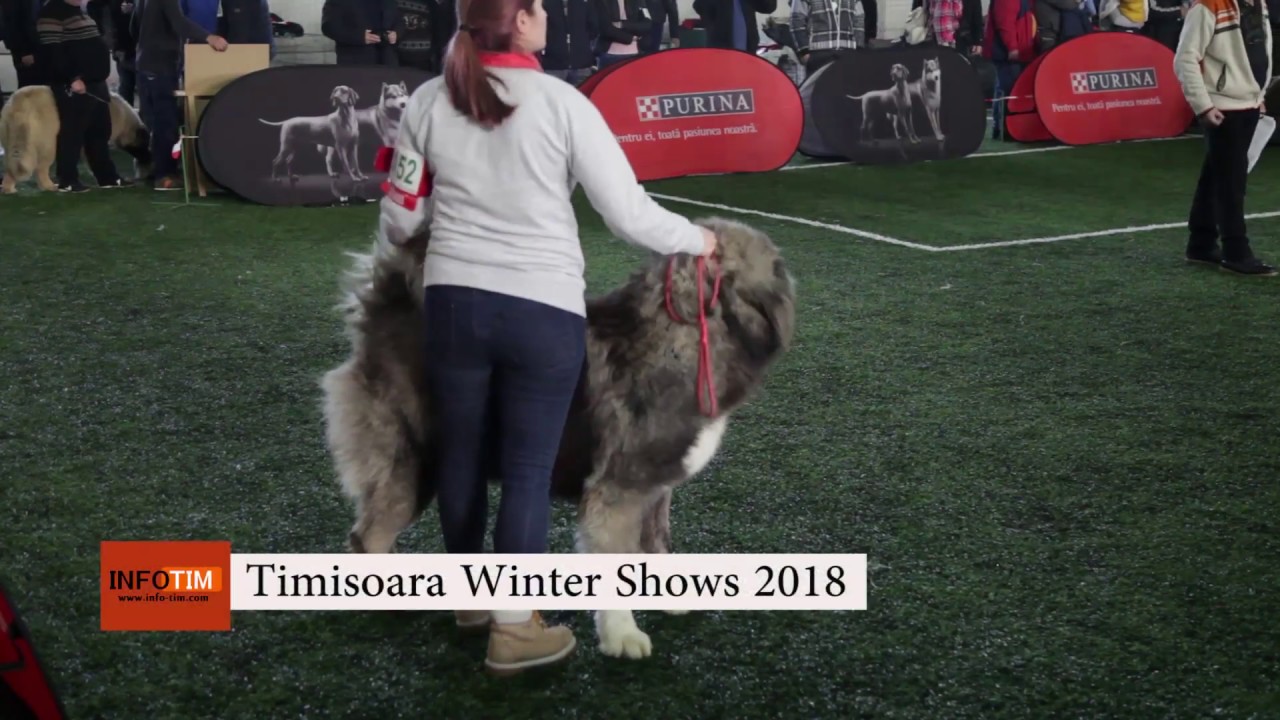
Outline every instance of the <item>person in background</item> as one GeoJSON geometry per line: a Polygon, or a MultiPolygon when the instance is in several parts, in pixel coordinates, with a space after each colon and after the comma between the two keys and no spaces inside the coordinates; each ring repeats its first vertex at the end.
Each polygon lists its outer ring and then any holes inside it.
{"type": "Polygon", "coordinates": [[[599,33],[596,5],[591,0],[544,0],[544,6],[547,16],[546,46],[540,54],[540,60],[545,72],[575,85],[580,85],[593,72],[596,62],[593,40],[599,33]]]}
{"type": "Polygon", "coordinates": [[[172,156],[174,146],[179,142],[179,114],[176,93],[179,86],[180,67],[183,59],[183,45],[187,42],[205,42],[218,52],[225,51],[229,43],[222,37],[208,32],[183,14],[178,0],[136,0],[130,28],[137,40],[136,67],[140,114],[151,135],[151,151],[155,172],[154,188],[158,190],[180,190],[182,183],[176,160],[172,156]]]}
{"type": "Polygon", "coordinates": [[[134,105],[136,98],[137,79],[136,68],[136,39],[131,28],[131,18],[134,8],[133,0],[109,0],[108,13],[112,42],[110,43],[119,81],[117,92],[129,105],[134,105]]]}
{"type": "Polygon", "coordinates": [[[651,22],[651,29],[648,35],[639,38],[639,49],[642,54],[650,54],[660,51],[665,28],[670,41],[670,48],[677,48],[679,44],[679,8],[676,0],[648,0],[647,7],[651,22]]]}
{"type": "Polygon", "coordinates": [[[185,16],[209,33],[218,33],[219,0],[180,0],[180,8],[185,16]]]}
{"type": "MultiPolygon", "coordinates": [[[[967,54],[978,56],[982,55],[984,11],[981,0],[959,0],[957,10],[953,0],[931,0],[928,9],[929,35],[941,44],[936,38],[940,35],[944,37],[949,45],[967,54]]],[[[922,7],[924,0],[913,0],[912,11],[922,7]]]]}
{"type": "Polygon", "coordinates": [[[1102,30],[1136,33],[1142,29],[1148,19],[1149,9],[1149,0],[1102,0],[1099,9],[1099,23],[1102,30]]]}
{"type": "Polygon", "coordinates": [[[88,189],[79,178],[79,161],[83,152],[99,186],[103,188],[123,187],[131,184],[121,178],[112,160],[108,144],[111,132],[110,99],[107,81],[111,71],[110,51],[95,22],[85,11],[86,0],[47,0],[36,20],[39,44],[36,51],[54,95],[59,117],[56,158],[58,192],[84,192],[88,189]]]}
{"type": "Polygon", "coordinates": [[[275,39],[268,0],[221,0],[222,12],[218,19],[217,32],[225,38],[229,44],[264,44],[269,46],[269,58],[274,59],[276,55],[275,39]]]}
{"type": "Polygon", "coordinates": [[[39,45],[37,29],[37,20],[41,7],[41,0],[0,0],[0,9],[3,13],[3,42],[10,52],[17,78],[18,88],[46,84],[41,67],[37,64],[36,51],[39,45]]]}
{"type": "Polygon", "coordinates": [[[1205,128],[1206,150],[1188,219],[1189,236],[1185,252],[1186,260],[1214,265],[1243,275],[1275,276],[1276,269],[1254,256],[1246,230],[1244,206],[1249,171],[1248,152],[1261,114],[1265,112],[1264,97],[1272,72],[1273,41],[1263,0],[1197,0],[1188,11],[1176,49],[1174,66],[1184,97],[1205,128]]]}
{"type": "Polygon", "coordinates": [[[1035,15],[1037,22],[1037,49],[1040,54],[1045,53],[1057,45],[1088,33],[1092,31],[1093,0],[1035,0],[1035,15]]]}
{"type": "Polygon", "coordinates": [[[404,31],[404,20],[396,0],[325,0],[322,10],[321,32],[336,43],[336,61],[338,65],[365,65],[398,66],[399,58],[396,45],[404,31]]]}
{"type": "Polygon", "coordinates": [[[639,39],[648,35],[651,31],[651,24],[640,4],[640,0],[595,0],[599,31],[596,48],[599,69],[603,69],[613,64],[635,58],[640,54],[639,39]]]}
{"type": "Polygon", "coordinates": [[[440,3],[435,0],[398,0],[398,8],[403,20],[403,35],[397,39],[398,61],[400,66],[411,67],[435,74],[440,73],[439,52],[436,46],[439,27],[443,20],[440,3]]]}
{"type": "Polygon", "coordinates": [[[806,76],[811,75],[843,54],[867,45],[867,27],[875,27],[877,20],[876,0],[793,0],[790,13],[790,24],[798,51],[798,58],[805,66],[806,76]]]}
{"type": "MultiPolygon", "coordinates": [[[[777,11],[777,0],[694,0],[693,9],[702,18],[707,35],[707,43],[709,47],[732,49],[755,54],[760,43],[758,14],[769,15],[777,11]]],[[[874,27],[867,38],[874,36],[874,27]]]]}
{"type": "Polygon", "coordinates": [[[1011,95],[1014,84],[1025,68],[1036,57],[1036,24],[1033,5],[1035,0],[991,0],[983,41],[983,57],[992,62],[996,71],[995,100],[993,107],[993,136],[999,140],[1004,134],[1005,97],[1011,95]]]}
{"type": "MultiPolygon", "coordinates": [[[[432,396],[430,426],[438,432],[431,476],[447,553],[482,554],[486,538],[489,455],[494,452],[502,491],[492,540],[495,554],[545,554],[548,550],[551,474],[572,400],[583,369],[586,339],[584,262],[572,197],[577,185],[614,234],[628,242],[661,254],[712,255],[716,246],[715,234],[658,205],[639,184],[623,150],[597,107],[577,89],[541,71],[536,55],[546,47],[547,15],[540,0],[472,0],[461,5],[461,23],[448,52],[442,77],[425,82],[411,96],[400,127],[393,163],[423,169],[399,180],[380,202],[379,241],[402,245],[430,230],[424,263],[425,384],[432,396]]],[[[565,660],[577,646],[570,627],[548,627],[536,610],[455,611],[458,626],[489,629],[488,671],[506,674],[565,660]]]]}
{"type": "Polygon", "coordinates": [[[1150,0],[1148,22],[1143,26],[1142,33],[1171,49],[1176,50],[1183,23],[1183,17],[1189,8],[1190,0],[1150,0]]]}

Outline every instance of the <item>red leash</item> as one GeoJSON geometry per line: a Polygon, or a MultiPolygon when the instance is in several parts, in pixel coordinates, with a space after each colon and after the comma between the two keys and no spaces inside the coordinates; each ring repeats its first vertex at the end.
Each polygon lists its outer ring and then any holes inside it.
{"type": "MultiPolygon", "coordinates": [[[[698,322],[700,330],[700,345],[696,386],[700,410],[705,416],[715,418],[718,414],[718,401],[715,387],[709,335],[709,327],[706,315],[707,305],[704,294],[707,258],[700,256],[697,260],[698,312],[698,322]]],[[[666,310],[671,319],[677,323],[690,324],[676,310],[672,299],[673,275],[678,256],[674,256],[668,261],[665,289],[666,310]]],[[[717,265],[711,300],[712,308],[717,303],[720,290],[721,274],[717,265]]]]}

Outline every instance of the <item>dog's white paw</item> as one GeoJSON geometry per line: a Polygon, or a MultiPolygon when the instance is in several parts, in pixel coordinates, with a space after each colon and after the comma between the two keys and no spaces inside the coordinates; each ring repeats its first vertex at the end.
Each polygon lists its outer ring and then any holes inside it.
{"type": "Polygon", "coordinates": [[[688,614],[690,611],[686,609],[682,609],[678,610],[664,610],[664,612],[669,615],[679,616],[688,614]]]}
{"type": "Polygon", "coordinates": [[[629,611],[600,611],[597,615],[597,631],[599,638],[599,650],[604,654],[611,657],[624,657],[634,659],[648,657],[652,651],[652,644],[649,636],[636,625],[633,614],[629,611]]]}
{"type": "Polygon", "coordinates": [[[648,635],[637,627],[633,627],[630,629],[601,635],[599,648],[602,653],[611,657],[624,657],[632,659],[640,659],[650,656],[652,649],[652,643],[648,635]]]}

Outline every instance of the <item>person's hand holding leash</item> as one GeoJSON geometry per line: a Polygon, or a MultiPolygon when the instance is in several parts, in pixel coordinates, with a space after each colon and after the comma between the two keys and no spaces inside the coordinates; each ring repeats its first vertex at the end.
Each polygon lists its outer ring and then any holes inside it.
{"type": "Polygon", "coordinates": [[[705,257],[709,257],[714,254],[717,247],[718,242],[716,234],[711,230],[705,227],[701,229],[704,240],[704,246],[702,254],[705,257]]]}
{"type": "Polygon", "coordinates": [[[31,66],[35,63],[35,59],[33,55],[25,55],[20,58],[20,62],[25,66],[31,66]]]}
{"type": "Polygon", "coordinates": [[[365,44],[377,44],[381,41],[381,37],[377,34],[369,30],[365,30],[365,44]]]}
{"type": "Polygon", "coordinates": [[[394,45],[397,41],[397,36],[395,31],[389,31],[387,34],[387,39],[388,43],[394,45]]]}
{"type": "Polygon", "coordinates": [[[77,78],[71,83],[70,88],[74,93],[79,94],[83,94],[86,92],[86,88],[85,84],[81,79],[77,78]]]}

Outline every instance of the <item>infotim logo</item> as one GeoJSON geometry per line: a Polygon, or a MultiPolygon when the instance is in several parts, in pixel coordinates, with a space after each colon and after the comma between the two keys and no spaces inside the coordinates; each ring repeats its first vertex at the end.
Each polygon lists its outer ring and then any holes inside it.
{"type": "Polygon", "coordinates": [[[750,89],[740,89],[637,97],[636,100],[639,119],[644,122],[692,117],[754,114],[755,111],[754,92],[750,89]]]}
{"type": "Polygon", "coordinates": [[[100,545],[100,583],[101,629],[119,631],[176,630],[199,630],[214,631],[230,629],[230,543],[226,541],[103,541],[100,545]]]}
{"type": "Polygon", "coordinates": [[[109,590],[152,591],[157,594],[164,593],[207,593],[220,592],[222,588],[222,573],[219,567],[188,567],[180,568],[109,570],[109,590]]]}
{"type": "Polygon", "coordinates": [[[1076,94],[1087,94],[1128,91],[1157,88],[1159,85],[1155,67],[1141,68],[1109,71],[1077,72],[1071,74],[1072,92],[1076,94]]]}

